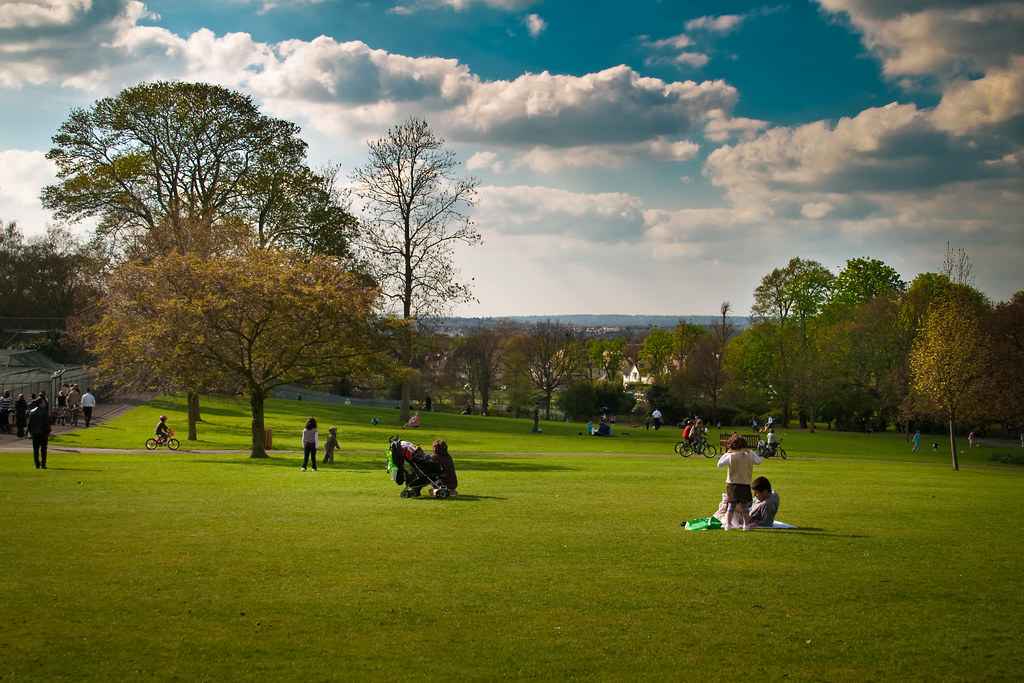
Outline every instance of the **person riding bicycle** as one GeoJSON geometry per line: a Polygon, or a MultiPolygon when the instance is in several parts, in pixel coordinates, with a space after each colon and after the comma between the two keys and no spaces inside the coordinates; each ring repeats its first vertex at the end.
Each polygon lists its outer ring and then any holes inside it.
{"type": "Polygon", "coordinates": [[[171,434],[171,430],[167,424],[167,418],[165,415],[161,415],[155,429],[155,435],[158,441],[163,442],[169,438],[171,434]]]}
{"type": "Polygon", "coordinates": [[[697,446],[703,438],[705,431],[702,419],[698,417],[694,421],[690,430],[688,437],[692,445],[697,446]]]}
{"type": "Polygon", "coordinates": [[[774,433],[773,428],[769,425],[764,440],[759,442],[759,450],[768,457],[773,457],[775,454],[779,444],[774,433]]]}
{"type": "Polygon", "coordinates": [[[691,432],[693,427],[693,420],[687,419],[685,423],[681,432],[681,438],[685,441],[689,441],[691,432]]]}

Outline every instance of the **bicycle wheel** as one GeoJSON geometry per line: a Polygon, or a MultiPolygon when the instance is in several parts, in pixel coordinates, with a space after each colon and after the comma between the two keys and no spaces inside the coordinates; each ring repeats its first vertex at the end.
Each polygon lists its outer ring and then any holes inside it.
{"type": "Polygon", "coordinates": [[[788,458],[786,451],[780,446],[777,450],[777,455],[783,459],[783,460],[787,460],[788,458]]]}
{"type": "Polygon", "coordinates": [[[717,458],[719,453],[718,447],[710,443],[705,446],[703,454],[707,458],[717,458]]]}
{"type": "Polygon", "coordinates": [[[147,450],[154,450],[157,448],[158,444],[155,438],[150,438],[145,441],[145,446],[147,450]]]}
{"type": "Polygon", "coordinates": [[[689,457],[688,445],[686,441],[681,441],[676,443],[674,449],[676,453],[682,457],[689,457]]]}
{"type": "Polygon", "coordinates": [[[170,438],[167,443],[168,448],[175,451],[179,449],[180,445],[180,441],[174,438],[170,438]]]}

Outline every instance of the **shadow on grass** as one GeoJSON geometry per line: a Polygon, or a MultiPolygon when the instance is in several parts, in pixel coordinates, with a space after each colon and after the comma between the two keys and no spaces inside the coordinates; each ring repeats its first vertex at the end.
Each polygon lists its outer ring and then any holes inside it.
{"type": "Polygon", "coordinates": [[[425,494],[417,497],[407,499],[407,500],[428,501],[434,501],[440,503],[457,503],[461,501],[471,502],[485,500],[493,500],[504,501],[509,500],[504,497],[467,494],[459,493],[457,496],[441,499],[425,494]]]}
{"type": "Polygon", "coordinates": [[[757,531],[762,532],[780,533],[786,535],[798,535],[810,537],[822,537],[851,538],[862,539],[871,537],[861,534],[851,534],[831,532],[825,529],[812,527],[799,527],[794,529],[757,529],[757,531]]]}
{"type": "Polygon", "coordinates": [[[63,467],[54,467],[48,465],[47,469],[51,470],[62,471],[89,472],[103,472],[106,470],[94,468],[85,468],[63,467]]]}
{"type": "MultiPolygon", "coordinates": [[[[234,457],[226,457],[222,459],[208,459],[194,460],[193,462],[206,464],[235,465],[266,467],[298,468],[301,464],[301,458],[248,458],[238,459],[234,457]]],[[[383,463],[360,461],[337,461],[332,464],[319,464],[318,466],[325,471],[336,470],[367,471],[377,471],[384,472],[383,463]]]]}
{"type": "MultiPolygon", "coordinates": [[[[484,460],[461,460],[455,464],[458,471],[540,472],[572,471],[577,469],[561,465],[537,463],[526,463],[496,460],[492,461],[484,460]]],[[[198,459],[193,462],[208,464],[245,465],[251,466],[296,468],[302,463],[299,457],[281,458],[277,457],[265,458],[240,458],[227,456],[223,459],[198,459]]],[[[348,460],[340,459],[332,463],[325,464],[321,462],[318,466],[323,470],[372,471],[384,472],[383,457],[379,460],[348,460]]]]}

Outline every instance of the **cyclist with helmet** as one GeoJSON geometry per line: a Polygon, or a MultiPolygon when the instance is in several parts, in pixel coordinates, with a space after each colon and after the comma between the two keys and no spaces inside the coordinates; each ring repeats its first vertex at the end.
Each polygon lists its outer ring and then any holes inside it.
{"type": "Polygon", "coordinates": [[[167,423],[167,415],[161,415],[155,429],[155,436],[159,442],[164,442],[170,437],[171,431],[167,423]]]}

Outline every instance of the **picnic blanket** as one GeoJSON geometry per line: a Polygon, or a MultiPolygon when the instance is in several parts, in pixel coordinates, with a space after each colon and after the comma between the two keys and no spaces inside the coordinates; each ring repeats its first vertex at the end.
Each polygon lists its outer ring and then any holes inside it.
{"type": "MultiPolygon", "coordinates": [[[[684,526],[687,531],[695,531],[718,530],[723,528],[722,523],[714,516],[693,519],[685,522],[684,526]]],[[[765,530],[772,529],[795,529],[799,527],[776,520],[771,527],[750,527],[750,529],[761,529],[765,530]]]]}

